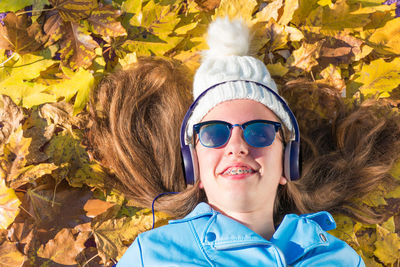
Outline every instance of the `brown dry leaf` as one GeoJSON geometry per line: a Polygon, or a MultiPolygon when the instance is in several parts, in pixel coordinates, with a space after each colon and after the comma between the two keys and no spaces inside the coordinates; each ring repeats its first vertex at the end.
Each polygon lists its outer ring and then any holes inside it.
{"type": "Polygon", "coordinates": [[[195,1],[200,8],[206,11],[211,11],[217,8],[220,4],[221,0],[195,0],[195,1]]]}
{"type": "Polygon", "coordinates": [[[51,240],[45,245],[41,246],[38,251],[38,256],[43,258],[50,259],[53,263],[68,265],[77,264],[76,259],[77,255],[85,248],[84,243],[88,239],[90,232],[79,233],[77,234],[75,230],[71,229],[64,228],[56,234],[55,238],[51,240]]]}
{"type": "Polygon", "coordinates": [[[73,115],[73,105],[64,101],[59,102],[43,104],[39,109],[39,113],[42,118],[46,119],[48,124],[54,124],[58,126],[61,126],[66,129],[72,131],[73,126],[77,126],[79,129],[84,124],[83,120],[79,117],[73,115]]]}
{"type": "Polygon", "coordinates": [[[278,24],[273,20],[271,19],[266,26],[266,34],[265,39],[269,40],[267,44],[267,51],[274,51],[285,48],[287,45],[288,39],[288,35],[284,28],[285,27],[278,24]]]}
{"type": "Polygon", "coordinates": [[[291,67],[295,67],[303,70],[307,72],[310,72],[312,67],[318,65],[317,58],[319,57],[319,53],[322,45],[322,41],[318,41],[317,43],[311,44],[304,42],[303,42],[301,47],[293,52],[291,56],[290,57],[289,56],[288,63],[291,67]]]}
{"type": "Polygon", "coordinates": [[[32,52],[39,50],[44,43],[46,38],[43,35],[41,31],[41,26],[36,22],[30,25],[29,19],[27,15],[17,15],[11,12],[3,19],[4,25],[0,24],[0,48],[14,51],[20,54],[24,54],[32,52]]]}
{"type": "Polygon", "coordinates": [[[89,222],[90,218],[86,216],[86,214],[83,208],[88,199],[92,198],[92,193],[86,190],[73,188],[69,187],[64,184],[59,185],[56,189],[49,182],[45,187],[43,186],[36,187],[35,189],[29,189],[24,200],[24,207],[34,218],[40,234],[40,239],[45,241],[53,238],[56,232],[63,228],[74,228],[75,226],[89,222]]]}
{"type": "Polygon", "coordinates": [[[25,260],[25,256],[18,250],[16,242],[12,242],[4,241],[4,242],[0,244],[0,265],[1,267],[12,266],[22,266],[22,265],[25,260]]]}
{"type": "Polygon", "coordinates": [[[61,25],[62,27],[63,21],[60,15],[57,11],[53,10],[51,12],[50,10],[48,17],[43,26],[44,31],[48,37],[48,39],[46,45],[48,46],[59,40],[62,36],[61,25]]]}
{"type": "Polygon", "coordinates": [[[0,128],[0,146],[8,142],[9,136],[19,127],[20,123],[24,116],[22,111],[20,107],[19,107],[12,101],[10,97],[4,95],[0,95],[0,123],[1,127],[0,128]]]}
{"type": "Polygon", "coordinates": [[[320,72],[320,75],[324,78],[320,80],[317,81],[319,82],[331,85],[332,86],[338,90],[338,92],[342,92],[345,89],[346,85],[344,79],[342,79],[341,73],[341,69],[338,67],[331,64],[329,66],[320,72]]]}
{"type": "Polygon", "coordinates": [[[323,42],[320,53],[321,62],[320,63],[325,66],[332,64],[336,65],[341,64],[350,64],[357,58],[365,57],[367,55],[363,55],[361,47],[363,45],[363,41],[360,40],[343,32],[342,32],[332,37],[324,38],[325,41],[323,42]]]}
{"type": "Polygon", "coordinates": [[[121,14],[121,11],[113,8],[113,7],[108,5],[97,8],[93,11],[88,19],[88,23],[89,22],[93,28],[93,33],[101,35],[104,40],[109,40],[109,37],[115,37],[128,35],[125,29],[120,22],[116,20],[121,14]]]}
{"type": "Polygon", "coordinates": [[[77,69],[80,67],[88,68],[92,63],[92,60],[96,57],[95,48],[100,47],[93,39],[88,31],[83,27],[79,24],[75,22],[64,22],[62,25],[61,30],[63,34],[60,45],[60,52],[63,65],[71,67],[73,69],[77,69]]]}

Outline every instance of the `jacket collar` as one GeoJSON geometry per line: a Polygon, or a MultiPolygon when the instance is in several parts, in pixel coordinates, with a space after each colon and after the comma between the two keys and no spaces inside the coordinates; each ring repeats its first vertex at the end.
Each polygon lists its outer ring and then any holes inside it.
{"type": "Polygon", "coordinates": [[[206,203],[199,203],[192,212],[182,219],[176,220],[172,220],[168,223],[173,224],[191,221],[203,245],[210,246],[217,250],[221,250],[258,245],[275,245],[282,251],[286,258],[287,264],[291,264],[303,256],[312,249],[321,246],[329,246],[329,241],[325,231],[337,228],[333,218],[329,213],[324,211],[312,214],[302,215],[298,215],[292,214],[286,215],[282,222],[276,230],[271,240],[267,240],[242,224],[214,210],[206,203]]]}

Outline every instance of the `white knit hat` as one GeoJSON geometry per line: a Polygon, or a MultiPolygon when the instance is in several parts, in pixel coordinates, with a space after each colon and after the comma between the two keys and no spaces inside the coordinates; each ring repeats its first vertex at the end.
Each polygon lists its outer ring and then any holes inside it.
{"type": "Polygon", "coordinates": [[[206,93],[198,102],[189,119],[187,124],[185,140],[187,144],[191,142],[193,134],[193,125],[201,121],[204,116],[214,107],[218,104],[229,100],[240,99],[250,99],[262,103],[277,115],[292,134],[294,130],[289,114],[274,94],[256,84],[260,83],[278,93],[276,85],[262,61],[247,55],[250,41],[249,30],[242,20],[238,19],[231,21],[227,18],[219,18],[210,24],[208,31],[208,37],[207,42],[209,46],[209,50],[203,51],[203,60],[194,77],[193,95],[195,99],[210,87],[220,84],[206,93]]]}

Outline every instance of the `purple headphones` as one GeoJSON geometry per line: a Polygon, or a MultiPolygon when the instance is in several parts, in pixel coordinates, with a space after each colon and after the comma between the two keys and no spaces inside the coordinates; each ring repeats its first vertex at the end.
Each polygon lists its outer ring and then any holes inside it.
{"type": "MultiPolygon", "coordinates": [[[[294,128],[294,140],[289,141],[285,148],[284,163],[284,173],[286,178],[292,181],[300,178],[300,134],[297,121],[293,113],[288,106],[283,98],[274,91],[266,86],[260,83],[252,81],[244,81],[256,84],[273,94],[287,112],[288,113],[294,128]]],[[[185,145],[185,134],[188,121],[199,100],[209,91],[222,84],[229,82],[234,82],[240,80],[234,80],[232,81],[227,81],[216,84],[204,91],[190,106],[185,116],[181,125],[180,141],[181,147],[181,152],[186,183],[187,184],[194,184],[196,175],[198,174],[198,167],[197,158],[193,144],[185,145]]]]}

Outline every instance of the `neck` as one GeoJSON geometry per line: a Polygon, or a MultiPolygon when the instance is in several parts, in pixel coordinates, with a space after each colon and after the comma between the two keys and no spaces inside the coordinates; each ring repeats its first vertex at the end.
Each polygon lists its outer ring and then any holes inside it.
{"type": "Polygon", "coordinates": [[[215,209],[227,216],[239,222],[255,232],[264,238],[270,240],[275,231],[273,219],[273,210],[267,211],[265,209],[249,211],[241,212],[237,212],[233,211],[225,212],[212,205],[211,206],[215,209]]]}

